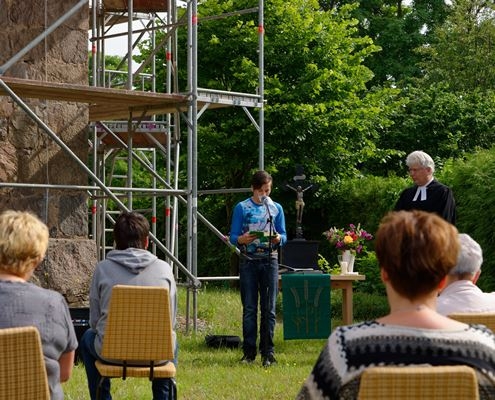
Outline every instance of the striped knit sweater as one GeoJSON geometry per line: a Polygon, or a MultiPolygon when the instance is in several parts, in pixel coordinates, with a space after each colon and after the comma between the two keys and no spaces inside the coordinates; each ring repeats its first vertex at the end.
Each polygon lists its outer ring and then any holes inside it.
{"type": "Polygon", "coordinates": [[[364,369],[371,366],[402,365],[450,365],[464,364],[473,367],[477,372],[481,400],[495,399],[495,335],[483,325],[473,325],[461,330],[434,330],[381,324],[374,320],[353,325],[339,327],[331,334],[310,375],[306,380],[296,400],[317,399],[356,399],[359,389],[359,378],[364,369]]]}

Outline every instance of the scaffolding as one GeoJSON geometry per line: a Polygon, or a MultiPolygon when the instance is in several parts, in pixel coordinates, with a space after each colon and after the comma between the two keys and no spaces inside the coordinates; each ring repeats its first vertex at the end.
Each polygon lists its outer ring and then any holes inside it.
{"type": "Polygon", "coordinates": [[[188,290],[186,320],[188,329],[190,317],[190,291],[192,295],[193,325],[196,331],[197,309],[196,290],[202,285],[197,268],[197,222],[205,224],[222,242],[236,250],[226,239],[198,210],[197,137],[200,117],[207,110],[228,107],[242,107],[259,134],[259,168],[264,169],[263,50],[263,0],[259,0],[258,6],[255,10],[258,14],[259,87],[256,94],[198,88],[197,76],[199,68],[197,30],[199,20],[197,0],[181,2],[185,9],[184,15],[179,17],[177,0],[90,0],[89,9],[91,51],[92,55],[91,84],[87,86],[7,77],[5,73],[26,54],[76,13],[88,6],[88,0],[79,0],[72,8],[0,67],[0,94],[9,96],[56,144],[80,166],[91,182],[88,186],[3,183],[0,186],[82,190],[86,192],[91,203],[91,236],[96,242],[99,259],[103,259],[108,249],[106,233],[114,221],[114,213],[133,209],[134,196],[149,196],[151,200],[151,231],[152,251],[161,250],[177,274],[185,274],[188,290]],[[78,157],[21,98],[35,98],[88,104],[89,114],[91,165],[78,157]],[[176,74],[177,30],[183,27],[187,29],[187,91],[179,91],[176,74]],[[127,41],[127,51],[116,70],[107,70],[105,63],[105,46],[107,39],[119,37],[127,41]],[[179,202],[187,207],[186,265],[178,259],[177,227],[179,202]],[[187,130],[187,182],[181,187],[179,180],[179,157],[181,153],[181,120],[187,130]],[[133,56],[139,42],[149,38],[152,50],[149,57],[134,71],[133,56]],[[137,163],[151,175],[152,187],[136,187],[133,179],[133,169],[137,163]],[[157,200],[163,196],[165,203],[163,241],[157,236],[157,200]],[[158,92],[156,86],[157,73],[165,74],[165,93],[158,92]],[[164,69],[156,67],[156,55],[161,51],[165,52],[166,65],[164,69]],[[115,173],[115,163],[126,163],[126,174],[115,173]],[[119,24],[127,24],[121,33],[109,34],[110,29],[119,24]],[[159,29],[165,38],[157,44],[155,35],[159,29]],[[165,165],[157,165],[157,159],[165,159],[165,165]],[[135,22],[139,22],[144,28],[134,29],[135,22]],[[143,74],[145,67],[150,67],[151,73],[143,74]],[[251,110],[258,110],[258,118],[254,117],[251,110]],[[144,92],[145,83],[152,89],[144,92]],[[117,209],[109,207],[110,201],[117,209]],[[123,72],[118,69],[126,65],[123,72]]]}

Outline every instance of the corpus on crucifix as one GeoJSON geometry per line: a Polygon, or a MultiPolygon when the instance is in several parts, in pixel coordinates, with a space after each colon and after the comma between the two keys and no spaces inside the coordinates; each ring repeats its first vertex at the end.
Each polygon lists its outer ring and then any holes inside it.
{"type": "Polygon", "coordinates": [[[302,221],[303,211],[305,206],[304,197],[304,192],[310,189],[314,189],[314,185],[306,180],[306,175],[304,174],[304,170],[302,166],[298,165],[296,168],[296,174],[293,178],[291,183],[287,183],[285,187],[295,192],[296,194],[295,206],[296,210],[296,238],[303,238],[302,231],[302,221]]]}

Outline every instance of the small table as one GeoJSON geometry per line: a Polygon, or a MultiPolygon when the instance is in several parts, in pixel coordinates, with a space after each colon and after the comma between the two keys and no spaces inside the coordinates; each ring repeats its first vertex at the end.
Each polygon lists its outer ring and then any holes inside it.
{"type": "Polygon", "coordinates": [[[345,325],[353,324],[353,291],[352,286],[354,281],[360,281],[365,280],[365,275],[343,274],[345,275],[330,275],[331,289],[340,289],[343,291],[342,296],[342,320],[345,325]]]}

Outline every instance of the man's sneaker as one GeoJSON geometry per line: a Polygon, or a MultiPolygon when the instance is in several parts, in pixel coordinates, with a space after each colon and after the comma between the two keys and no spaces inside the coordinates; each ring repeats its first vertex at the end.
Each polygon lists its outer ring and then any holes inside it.
{"type": "Polygon", "coordinates": [[[240,361],[241,363],[246,364],[252,364],[255,360],[255,356],[248,355],[244,355],[240,361]]]}
{"type": "Polygon", "coordinates": [[[272,364],[276,364],[277,362],[273,354],[269,354],[269,355],[262,357],[262,364],[264,367],[268,367],[272,365],[272,364]]]}

